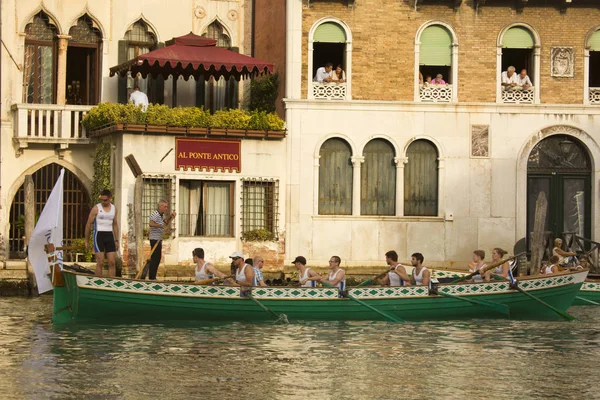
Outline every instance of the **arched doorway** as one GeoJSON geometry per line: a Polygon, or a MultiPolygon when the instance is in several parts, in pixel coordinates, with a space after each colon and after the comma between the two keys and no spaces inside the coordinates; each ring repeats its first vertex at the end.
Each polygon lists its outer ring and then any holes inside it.
{"type": "MultiPolygon", "coordinates": [[[[73,239],[83,238],[85,225],[90,209],[90,204],[89,194],[80,180],[69,170],[65,168],[64,187],[63,230],[64,244],[68,246],[73,239]]],[[[10,211],[9,258],[25,258],[23,236],[25,235],[24,226],[25,200],[24,185],[21,186],[14,197],[10,211]]],[[[32,174],[35,189],[34,193],[35,199],[35,214],[37,219],[41,213],[46,202],[59,176],[62,166],[52,163],[38,170],[32,174]]]]}
{"type": "Polygon", "coordinates": [[[561,237],[563,232],[574,232],[579,236],[591,238],[591,177],[592,167],[589,153],[585,145],[573,137],[566,135],[553,135],[539,142],[532,150],[528,158],[527,171],[527,226],[528,238],[533,231],[536,202],[540,192],[544,192],[548,201],[548,207],[545,225],[545,230],[551,232],[554,238],[561,237]]]}

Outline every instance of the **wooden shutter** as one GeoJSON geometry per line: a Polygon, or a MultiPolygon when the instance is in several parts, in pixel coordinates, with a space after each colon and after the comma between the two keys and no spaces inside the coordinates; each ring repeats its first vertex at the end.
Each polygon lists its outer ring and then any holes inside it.
{"type": "Polygon", "coordinates": [[[503,48],[522,49],[530,49],[534,47],[534,40],[533,36],[530,31],[524,28],[520,27],[515,27],[510,29],[504,34],[502,44],[503,48]]]}
{"type": "Polygon", "coordinates": [[[451,66],[452,50],[452,38],[449,32],[443,27],[436,24],[425,29],[421,35],[420,40],[420,65],[443,66],[451,66]]]}
{"type": "Polygon", "coordinates": [[[417,140],[410,145],[407,151],[408,164],[405,166],[404,177],[404,214],[407,216],[438,216],[438,170],[437,151],[435,147],[431,142],[424,140],[417,140]]]}
{"type": "Polygon", "coordinates": [[[318,26],[314,34],[313,39],[314,42],[335,43],[346,43],[346,35],[344,29],[339,25],[335,23],[331,22],[327,22],[318,26]]]}
{"type": "Polygon", "coordinates": [[[322,146],[320,150],[319,185],[319,215],[352,215],[352,166],[350,161],[351,153],[349,145],[344,141],[340,139],[328,139],[322,146]]]}
{"type": "Polygon", "coordinates": [[[600,30],[597,30],[591,37],[589,41],[590,52],[591,51],[600,51],[600,30]]]}
{"type": "MultiPolygon", "coordinates": [[[[127,84],[127,76],[124,77],[118,74],[118,102],[124,104],[128,103],[127,84]]],[[[124,62],[128,61],[127,57],[128,49],[128,41],[124,40],[120,40],[118,43],[118,64],[124,63],[124,62]]]]}
{"type": "Polygon", "coordinates": [[[361,215],[395,215],[396,170],[396,166],[394,162],[394,149],[386,140],[376,139],[369,142],[365,148],[364,152],[365,160],[361,168],[361,215]]]}

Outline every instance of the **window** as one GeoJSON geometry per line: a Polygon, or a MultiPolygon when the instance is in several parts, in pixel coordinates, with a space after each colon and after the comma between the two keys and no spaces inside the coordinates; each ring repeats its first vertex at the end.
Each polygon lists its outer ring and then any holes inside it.
{"type": "Polygon", "coordinates": [[[453,82],[452,75],[452,35],[446,28],[440,25],[431,25],[424,29],[420,37],[419,58],[419,71],[422,76],[423,84],[420,88],[420,100],[425,101],[433,101],[448,102],[452,101],[452,87],[450,86],[453,82]],[[435,77],[439,77],[438,81],[435,77]],[[431,78],[428,82],[428,77],[431,78]]]}
{"type": "Polygon", "coordinates": [[[275,237],[277,236],[278,226],[278,195],[279,183],[277,180],[273,181],[257,180],[244,180],[242,183],[242,234],[257,230],[265,230],[271,233],[275,237]]]}
{"type": "Polygon", "coordinates": [[[147,237],[148,224],[149,218],[153,211],[157,209],[158,202],[161,200],[166,200],[169,204],[170,211],[174,211],[173,207],[175,199],[175,194],[173,190],[174,182],[174,177],[144,177],[143,180],[142,209],[142,222],[144,227],[145,235],[147,237]]]}
{"type": "Polygon", "coordinates": [[[408,163],[406,164],[404,172],[404,215],[409,216],[438,216],[438,154],[434,145],[430,142],[426,140],[416,140],[408,146],[407,153],[408,163]]]}
{"type": "Polygon", "coordinates": [[[70,38],[67,53],[67,61],[66,80],[67,84],[66,97],[67,104],[75,104],[92,105],[97,104],[99,99],[100,79],[99,69],[101,64],[101,54],[102,34],[90,16],[84,15],[78,19],[76,25],[72,26],[69,31],[70,38]]]}
{"type": "MultiPolygon", "coordinates": [[[[197,105],[202,105],[213,113],[224,108],[238,108],[238,90],[239,82],[232,77],[228,80],[221,76],[217,81],[212,77],[207,81],[201,80],[197,82],[197,105]]],[[[208,26],[203,36],[217,40],[217,46],[235,51],[238,49],[232,49],[231,39],[222,25],[219,22],[215,21],[208,26]]]]}
{"type": "MultiPolygon", "coordinates": [[[[515,26],[507,30],[502,37],[501,74],[499,78],[501,85],[503,75],[508,71],[509,67],[514,67],[516,76],[523,70],[525,70],[531,81],[534,86],[538,84],[536,81],[539,55],[535,50],[535,38],[530,30],[522,26],[515,26]]],[[[534,103],[534,87],[524,89],[521,85],[513,86],[501,86],[502,102],[507,103],[534,103]]]]}
{"type": "Polygon", "coordinates": [[[365,160],[361,168],[361,215],[395,215],[396,170],[396,166],[394,162],[394,150],[390,143],[385,140],[379,139],[375,139],[370,141],[365,148],[364,153],[365,160]]]}
{"type": "Polygon", "coordinates": [[[309,34],[308,76],[309,84],[309,98],[328,100],[345,100],[350,98],[351,64],[351,57],[352,51],[350,33],[341,22],[326,19],[317,23],[311,30],[309,34]],[[346,82],[332,82],[326,83],[312,82],[318,69],[326,66],[327,63],[331,63],[334,72],[339,65],[342,71],[337,79],[344,79],[346,82]]]}
{"type": "Polygon", "coordinates": [[[189,180],[181,180],[179,184],[179,236],[231,237],[234,233],[233,224],[234,219],[233,202],[234,186],[232,182],[189,180]]]}
{"type": "Polygon", "coordinates": [[[600,30],[596,30],[591,36],[588,42],[589,50],[589,69],[588,67],[589,75],[589,104],[600,104],[600,30]]]}
{"type": "Polygon", "coordinates": [[[25,26],[25,39],[24,80],[26,95],[26,102],[31,103],[50,104],[54,102],[56,81],[56,64],[55,53],[57,33],[57,29],[48,16],[43,11],[33,17],[33,21],[25,26]]]}
{"type": "Polygon", "coordinates": [[[320,215],[352,215],[352,186],[353,168],[350,160],[351,154],[351,147],[342,139],[333,138],[327,140],[322,146],[320,150],[319,169],[319,196],[318,211],[320,215]]]}
{"type": "MultiPolygon", "coordinates": [[[[126,57],[120,62],[125,62],[150,51],[156,49],[157,45],[156,35],[143,20],[137,20],[126,33],[124,37],[126,57]]],[[[123,83],[126,84],[126,88],[127,100],[135,87],[139,86],[140,90],[148,95],[149,102],[156,103],[157,101],[152,85],[154,79],[150,76],[143,79],[139,73],[135,78],[129,72],[123,83]]],[[[159,79],[163,80],[162,75],[159,79]]],[[[164,84],[160,88],[164,88],[164,84]]]]}

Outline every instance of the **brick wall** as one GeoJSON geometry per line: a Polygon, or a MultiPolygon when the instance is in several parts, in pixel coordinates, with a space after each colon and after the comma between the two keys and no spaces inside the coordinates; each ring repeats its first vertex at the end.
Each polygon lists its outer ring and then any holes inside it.
{"type": "MultiPolygon", "coordinates": [[[[303,59],[302,96],[306,98],[307,86],[307,65],[308,33],[314,22],[321,18],[331,16],[341,19],[350,27],[353,36],[352,77],[352,99],[375,100],[397,100],[412,101],[414,97],[413,81],[414,77],[414,46],[416,33],[422,24],[431,20],[443,21],[452,26],[457,34],[459,47],[458,94],[460,102],[496,102],[496,45],[499,33],[505,26],[518,22],[527,23],[537,30],[541,39],[541,53],[540,60],[541,82],[533,82],[540,85],[541,103],[561,103],[582,104],[583,86],[584,38],[592,28],[600,25],[600,7],[570,7],[565,14],[553,6],[541,7],[526,7],[518,14],[512,1],[505,1],[506,6],[491,6],[481,5],[477,14],[469,1],[463,3],[457,12],[452,9],[450,0],[446,5],[420,4],[417,12],[401,0],[356,0],[356,6],[350,9],[343,2],[329,1],[311,2],[311,8],[303,8],[303,59]],[[550,73],[550,52],[552,46],[573,46],[575,50],[575,78],[551,78],[550,73]]],[[[533,71],[529,71],[529,76],[533,77],[533,71]]]]}

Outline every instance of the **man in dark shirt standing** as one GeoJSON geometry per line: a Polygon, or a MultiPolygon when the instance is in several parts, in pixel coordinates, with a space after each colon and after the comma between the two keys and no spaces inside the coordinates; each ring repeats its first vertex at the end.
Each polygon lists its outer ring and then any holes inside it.
{"type": "Polygon", "coordinates": [[[161,258],[162,248],[162,240],[165,229],[169,230],[168,226],[173,218],[177,215],[173,212],[165,218],[164,215],[168,208],[168,202],[165,200],[160,200],[157,205],[157,209],[151,214],[149,222],[149,233],[150,245],[152,249],[156,244],[156,248],[152,254],[149,269],[149,280],[156,280],[156,275],[161,258]]]}

